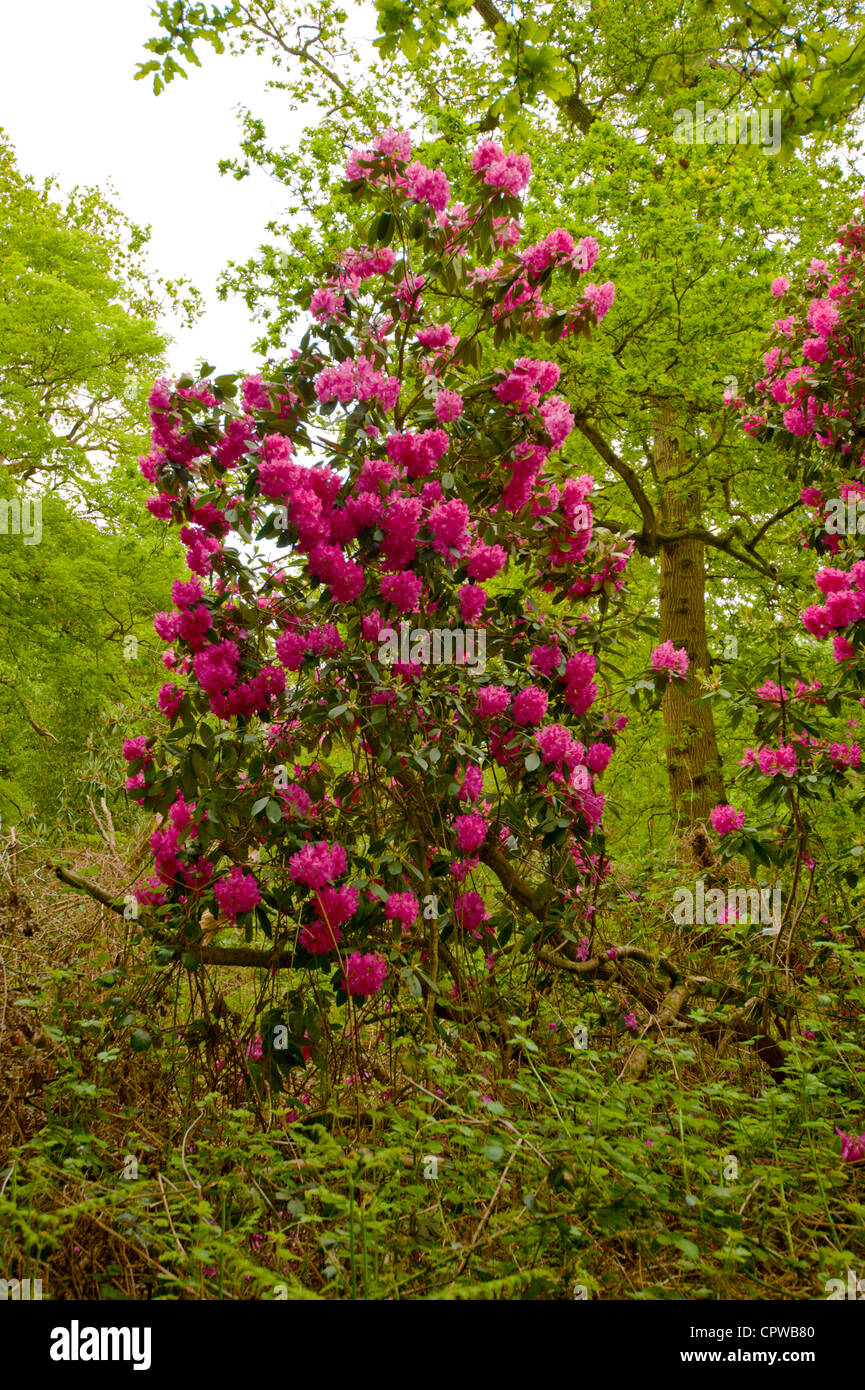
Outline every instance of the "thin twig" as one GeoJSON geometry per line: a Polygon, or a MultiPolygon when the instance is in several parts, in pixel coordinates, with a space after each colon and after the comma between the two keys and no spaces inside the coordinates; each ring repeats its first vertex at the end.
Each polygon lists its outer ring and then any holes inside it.
{"type": "Polygon", "coordinates": [[[506,1179],[511,1166],[524,1141],[521,1135],[510,1156],[501,1176],[494,1193],[482,1216],[471,1242],[462,1259],[454,1277],[455,1280],[460,1278],[483,1231],[506,1179]]]}

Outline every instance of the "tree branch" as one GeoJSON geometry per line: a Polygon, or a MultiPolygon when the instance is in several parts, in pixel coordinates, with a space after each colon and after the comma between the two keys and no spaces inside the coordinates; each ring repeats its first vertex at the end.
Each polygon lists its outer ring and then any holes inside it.
{"type": "Polygon", "coordinates": [[[577,427],[605,463],[624,481],[640,511],[643,524],[643,533],[636,544],[641,553],[651,555],[657,553],[657,521],[654,509],[645,492],[635,471],[623,460],[619,457],[607,442],[585,418],[578,416],[575,421],[577,427]]]}
{"type": "Polygon", "coordinates": [[[8,688],[18,701],[30,726],[42,737],[56,742],[58,741],[55,735],[49,730],[38,724],[32,716],[26,703],[10,680],[4,677],[0,677],[0,684],[8,688]]]}
{"type": "Polygon", "coordinates": [[[86,894],[121,916],[125,914],[125,903],[118,901],[90,880],[77,875],[68,870],[63,865],[52,865],[56,877],[62,882],[78,891],[86,894]]]}
{"type": "MultiPolygon", "coordinates": [[[[589,130],[596,117],[581,99],[575,90],[557,102],[559,109],[573,121],[584,134],[589,130]]],[[[501,28],[513,32],[515,26],[509,24],[493,0],[474,0],[474,9],[490,31],[494,33],[501,28]]]]}

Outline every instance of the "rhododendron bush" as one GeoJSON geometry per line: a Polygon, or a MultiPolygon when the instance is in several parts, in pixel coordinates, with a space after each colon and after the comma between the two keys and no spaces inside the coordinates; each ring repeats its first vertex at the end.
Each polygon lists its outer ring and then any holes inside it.
{"type": "Polygon", "coordinates": [[[785,276],[774,277],[770,292],[781,308],[763,359],[764,372],[744,395],[731,402],[740,412],[744,429],[759,441],[779,444],[790,452],[791,491],[798,487],[804,522],[799,544],[817,553],[821,561],[814,578],[818,598],[801,612],[801,628],[765,666],[762,683],[738,699],[739,712],[756,707],[756,745],[744,748],[741,780],[775,817],[767,832],[760,835],[744,827],[744,813],[730,806],[717,806],[711,817],[715,830],[724,837],[727,856],[744,849],[752,860],[793,862],[792,907],[799,878],[814,876],[819,834],[807,803],[846,793],[857,816],[865,806],[860,771],[862,752],[855,733],[865,701],[865,557],[857,523],[856,501],[865,494],[865,376],[861,332],[865,295],[865,225],[854,219],[838,230],[836,255],[830,260],[813,257],[798,287],[785,276]],[[813,677],[814,656],[827,644],[833,670],[828,680],[813,677]]]}
{"type": "MultiPolygon", "coordinates": [[[[376,995],[422,1007],[430,1031],[435,1011],[453,1019],[494,997],[497,962],[515,940],[525,949],[590,937],[604,866],[602,777],[624,722],[604,699],[600,663],[630,546],[592,523],[592,477],[574,475],[561,455],[574,421],[544,346],[591,330],[613,304],[614,286],[590,280],[599,244],[561,230],[524,246],[518,217],[530,162],[487,140],[474,152],[457,200],[442,172],[413,160],[407,135],[390,130],[347,162],[348,189],[373,212],[364,243],[348,249],[309,292],[310,328],[290,358],[258,375],[158,381],[150,399],[154,446],[140,466],[156,488],[149,510],[181,532],[191,577],[172,586],[172,605],[154,620],[168,676],[159,697],[164,731],[126,740],[129,795],[161,818],[152,836],[154,872],[136,888],[167,959],[178,951],[190,967],[203,958],[201,917],[260,941],[262,962],[288,966],[334,988],[340,1002],[376,995]]],[[[688,657],[661,653],[670,680],[688,657]]],[[[314,1015],[295,1015],[298,1047],[314,1015]]]]}

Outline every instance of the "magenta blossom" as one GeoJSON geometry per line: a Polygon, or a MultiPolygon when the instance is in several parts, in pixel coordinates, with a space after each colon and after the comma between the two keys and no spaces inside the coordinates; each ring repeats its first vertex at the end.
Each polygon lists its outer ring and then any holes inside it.
{"type": "Polygon", "coordinates": [[[374,993],[381,988],[387,973],[387,963],[384,958],[373,953],[354,952],[346,959],[344,983],[347,995],[366,996],[374,993]]]}
{"type": "Polygon", "coordinates": [[[460,926],[474,936],[479,936],[479,928],[489,917],[482,896],[473,890],[459,896],[456,900],[454,910],[456,918],[460,926]]]}
{"type": "Polygon", "coordinates": [[[385,917],[389,920],[401,922],[404,932],[408,931],[420,913],[419,903],[413,894],[408,893],[394,893],[389,896],[385,906],[385,917]]]}
{"type": "Polygon", "coordinates": [[[835,1131],[842,1141],[841,1158],[843,1162],[860,1162],[865,1160],[865,1132],[859,1136],[849,1135],[836,1126],[835,1131]]]}
{"type": "Polygon", "coordinates": [[[251,875],[246,873],[236,864],[228,877],[219,881],[214,888],[214,894],[221,910],[233,923],[242,914],[249,911],[261,902],[261,895],[257,880],[251,875]]]}
{"type": "Polygon", "coordinates": [[[537,686],[529,686],[519,692],[515,698],[512,711],[514,720],[519,724],[538,724],[546,713],[548,701],[547,694],[537,686]]]}
{"type": "Polygon", "coordinates": [[[686,648],[674,649],[672,641],[668,640],[655,648],[651,655],[651,666],[654,671],[667,670],[669,680],[675,676],[686,676],[690,663],[686,648]]]}
{"type": "Polygon", "coordinates": [[[321,888],[335,879],[346,870],[346,852],[337,844],[330,846],[323,840],[315,844],[309,842],[289,859],[289,875],[294,881],[303,883],[312,888],[321,888]]]}
{"type": "Polygon", "coordinates": [[[464,854],[471,854],[474,850],[478,849],[485,839],[488,827],[484,818],[476,814],[468,814],[454,818],[454,827],[457,849],[464,854]]]}
{"type": "Polygon", "coordinates": [[[718,804],[712,809],[710,816],[713,827],[719,835],[725,835],[744,827],[745,814],[743,810],[739,810],[728,804],[718,804]]]}

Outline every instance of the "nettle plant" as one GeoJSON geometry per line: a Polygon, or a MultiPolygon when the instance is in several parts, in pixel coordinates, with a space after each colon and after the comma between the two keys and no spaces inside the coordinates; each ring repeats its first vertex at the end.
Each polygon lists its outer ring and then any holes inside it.
{"type": "Polygon", "coordinates": [[[364,247],[347,250],[308,299],[313,324],[287,362],[259,376],[158,382],[152,395],[153,448],[141,467],[158,488],[149,510],[180,529],[192,577],[173,585],[174,609],[155,618],[171,677],[158,696],[168,730],[126,740],[130,796],[162,818],[151,839],[156,873],[136,890],[166,960],[256,963],[306,972],[309,1005],[272,1010],[262,1025],[265,1058],[282,1025],[282,1066],[317,1044],[322,984],[354,1008],[368,996],[416,1014],[425,1036],[432,1037],[436,1014],[455,1020],[493,1009],[495,964],[507,947],[580,942],[591,928],[604,868],[603,795],[597,787],[623,723],[599,696],[599,655],[615,638],[615,610],[631,545],[592,524],[590,476],[573,477],[558,456],[573,425],[568,405],[555,391],[561,370],[541,354],[493,365],[510,339],[554,342],[589,332],[613,303],[613,285],[586,283],[599,244],[559,230],[520,250],[520,197],[530,178],[529,160],[484,141],[470,160],[465,203],[452,203],[445,173],[412,161],[408,135],[390,130],[347,163],[348,190],[374,209],[364,247]],[[205,946],[204,914],[264,944],[259,952],[205,946]],[[580,290],[565,310],[548,302],[552,279],[580,290]]]}
{"type": "MultiPolygon", "coordinates": [[[[763,836],[744,828],[744,812],[728,806],[715,808],[712,818],[729,855],[743,850],[754,863],[793,861],[792,899],[801,871],[813,875],[816,862],[811,850],[813,823],[806,803],[846,793],[855,814],[865,808],[861,774],[862,752],[856,741],[838,734],[840,716],[865,704],[865,550],[857,526],[838,525],[865,495],[865,356],[861,331],[865,309],[865,225],[854,220],[838,231],[835,264],[814,257],[798,286],[778,276],[770,289],[785,311],[774,323],[764,359],[764,374],[735,402],[746,432],[784,447],[790,454],[790,479],[798,478],[808,518],[800,542],[834,563],[818,568],[814,579],[822,601],[806,607],[800,618],[806,634],[821,641],[831,638],[836,674],[828,683],[813,679],[813,645],[793,634],[761,673],[763,680],[756,690],[758,746],[744,750],[743,775],[759,805],[766,805],[775,819],[763,836]]],[[[754,704],[755,694],[744,692],[735,704],[737,717],[754,704]]]]}

